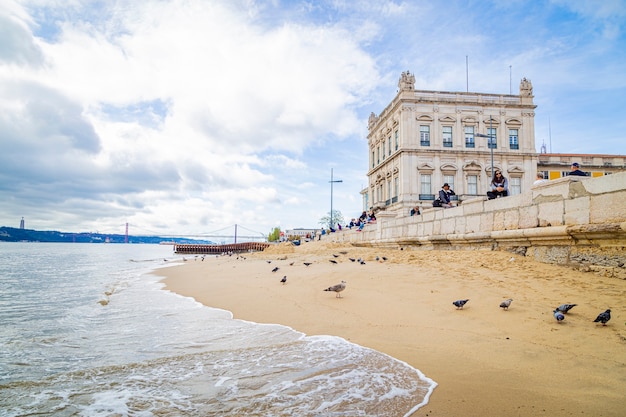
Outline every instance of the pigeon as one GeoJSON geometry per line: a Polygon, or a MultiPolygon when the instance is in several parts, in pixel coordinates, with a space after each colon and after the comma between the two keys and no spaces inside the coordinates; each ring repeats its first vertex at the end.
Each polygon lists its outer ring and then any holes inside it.
{"type": "Polygon", "coordinates": [[[342,279],[341,283],[327,288],[328,289],[324,289],[324,291],[333,291],[337,293],[336,296],[336,298],[341,298],[340,293],[342,291],[346,288],[346,281],[343,281],[342,279]]]}
{"type": "Polygon", "coordinates": [[[338,262],[333,259],[329,260],[331,263],[336,264],[338,264],[336,263],[338,262]]]}
{"type": "Polygon", "coordinates": [[[336,254],[332,254],[332,256],[336,258],[340,256],[336,254]]]}
{"type": "Polygon", "coordinates": [[[283,285],[287,282],[287,279],[286,274],[280,281],[283,285]]]}
{"type": "Polygon", "coordinates": [[[271,263],[273,261],[269,260],[266,260],[267,263],[271,263]]]}
{"type": "Polygon", "coordinates": [[[272,269],[272,272],[277,272],[279,269],[279,267],[276,267],[272,269]]]}
{"type": "Polygon", "coordinates": [[[361,260],[360,263],[361,265],[365,265],[366,264],[365,261],[361,260]]]}
{"type": "Polygon", "coordinates": [[[290,265],[288,266],[293,266],[294,264],[294,262],[292,262],[288,264],[290,265]]]}
{"type": "Polygon", "coordinates": [[[513,299],[510,298],[500,303],[500,307],[504,309],[504,310],[508,310],[508,309],[510,305],[513,300],[513,299]]]}
{"type": "Polygon", "coordinates": [[[557,308],[558,311],[564,313],[568,313],[569,310],[578,305],[576,304],[563,304],[558,307],[557,308]]]}
{"type": "Polygon", "coordinates": [[[357,261],[353,258],[350,258],[348,259],[352,262],[353,262],[357,261]]]}
{"type": "Polygon", "coordinates": [[[387,261],[388,259],[388,258],[384,256],[382,257],[383,261],[387,261]]]}
{"type": "Polygon", "coordinates": [[[458,300],[453,302],[453,306],[454,304],[457,308],[458,309],[463,309],[464,305],[470,300],[468,299],[464,299],[466,300],[458,300]]]}
{"type": "Polygon", "coordinates": [[[304,265],[308,267],[308,266],[312,264],[313,263],[308,262],[304,262],[304,265]]]}
{"type": "Polygon", "coordinates": [[[376,261],[380,261],[378,260],[380,259],[377,255],[375,259],[376,261]]]}
{"type": "Polygon", "coordinates": [[[609,321],[611,317],[610,314],[611,310],[609,309],[607,309],[607,310],[599,314],[595,320],[593,321],[596,322],[600,322],[605,326],[608,321],[609,321]]]}
{"type": "Polygon", "coordinates": [[[554,314],[554,318],[559,322],[563,321],[565,317],[563,313],[558,309],[560,308],[556,308],[553,313],[554,314]]]}

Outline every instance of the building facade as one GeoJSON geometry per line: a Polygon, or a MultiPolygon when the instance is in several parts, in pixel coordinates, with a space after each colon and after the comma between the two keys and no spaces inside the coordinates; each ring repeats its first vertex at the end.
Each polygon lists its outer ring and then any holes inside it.
{"type": "Polygon", "coordinates": [[[491,181],[492,169],[501,170],[509,180],[510,194],[521,194],[532,186],[537,170],[537,155],[534,137],[534,109],[532,85],[528,79],[521,79],[519,95],[513,95],[415,90],[415,77],[407,71],[401,74],[398,93],[388,106],[378,115],[371,113],[368,123],[369,166],[368,171],[368,187],[362,191],[365,210],[403,212],[416,205],[426,206],[432,203],[444,183],[449,183],[460,201],[485,195],[491,181]]]}
{"type": "Polygon", "coordinates": [[[543,152],[546,146],[542,146],[542,152],[538,154],[537,171],[543,174],[544,178],[552,180],[564,177],[568,175],[570,171],[571,163],[576,162],[580,164],[580,169],[589,176],[596,177],[626,171],[626,155],[590,154],[567,154],[549,153],[543,152]]]}

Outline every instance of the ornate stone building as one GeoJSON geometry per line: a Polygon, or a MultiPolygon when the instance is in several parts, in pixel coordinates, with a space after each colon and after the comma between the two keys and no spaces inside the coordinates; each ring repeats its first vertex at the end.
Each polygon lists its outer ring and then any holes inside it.
{"type": "Polygon", "coordinates": [[[415,89],[415,77],[407,71],[401,74],[398,94],[379,115],[371,114],[368,123],[369,166],[368,171],[368,188],[362,191],[365,208],[371,210],[404,213],[415,205],[430,206],[444,183],[449,183],[460,201],[486,195],[491,179],[492,168],[501,170],[508,179],[511,194],[519,194],[530,189],[537,171],[537,153],[535,149],[533,92],[530,80],[521,79],[519,95],[428,91],[415,89]]]}

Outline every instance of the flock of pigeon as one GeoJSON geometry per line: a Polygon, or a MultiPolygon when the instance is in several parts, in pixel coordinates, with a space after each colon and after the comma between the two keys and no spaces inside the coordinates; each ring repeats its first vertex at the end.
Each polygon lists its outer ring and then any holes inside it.
{"type": "MultiPolygon", "coordinates": [[[[578,304],[562,304],[553,311],[553,315],[557,322],[562,322],[565,318],[565,314],[574,307],[578,304]]],[[[611,318],[610,314],[611,310],[607,308],[607,310],[599,314],[594,321],[596,323],[602,323],[603,326],[606,326],[606,324],[611,318]]],[[[458,309],[462,309],[469,300],[470,299],[461,299],[453,302],[452,304],[458,309]]],[[[500,307],[507,311],[510,306],[513,299],[509,298],[510,299],[505,300],[500,303],[500,307]]]]}
{"type": "MultiPolygon", "coordinates": [[[[553,311],[553,315],[557,322],[561,322],[565,319],[565,315],[574,307],[578,304],[562,304],[553,311]]],[[[335,292],[336,294],[336,298],[342,298],[340,293],[345,290],[347,282],[343,280],[340,283],[329,287],[322,291],[335,292]]],[[[611,310],[608,309],[599,314],[593,322],[601,323],[604,327],[611,317],[610,314],[611,310]]],[[[451,303],[458,309],[462,309],[469,300],[470,299],[460,299],[451,303]]],[[[499,306],[504,310],[508,310],[513,300],[510,298],[501,302],[499,306]]],[[[362,265],[365,265],[365,261],[361,258],[347,258],[352,262],[357,262],[362,265]]],[[[386,257],[380,257],[376,256],[375,260],[379,262],[387,261],[386,257]]],[[[286,275],[279,281],[284,285],[287,281],[287,277],[286,275]]],[[[279,267],[275,267],[270,271],[274,273],[279,270],[279,267]]],[[[334,264],[338,264],[335,259],[330,259],[329,261],[334,264]]],[[[304,262],[303,264],[308,267],[312,264],[309,262],[304,262]]],[[[337,258],[340,256],[333,253],[333,258],[337,258]]],[[[293,261],[288,265],[294,265],[293,261]]],[[[272,263],[269,259],[267,262],[272,263]]]]}

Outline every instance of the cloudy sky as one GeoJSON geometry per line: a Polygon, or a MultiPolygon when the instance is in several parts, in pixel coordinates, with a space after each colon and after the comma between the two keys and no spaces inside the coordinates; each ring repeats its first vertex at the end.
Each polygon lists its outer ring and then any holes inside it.
{"type": "Polygon", "coordinates": [[[416,75],[416,89],[497,93],[517,93],[521,77],[533,82],[536,105],[536,148],[544,142],[555,153],[626,153],[626,0],[387,1],[383,0],[0,0],[0,225],[18,227],[23,216],[29,229],[121,233],[128,221],[131,234],[176,234],[181,235],[232,234],[237,223],[240,236],[266,234],[273,228],[315,227],[330,210],[330,174],[344,182],[334,184],[333,207],[349,219],[362,211],[361,189],[367,184],[367,118],[371,112],[380,113],[396,93],[400,72],[408,70],[416,75]],[[470,79],[466,82],[466,56],[470,79]]]}

